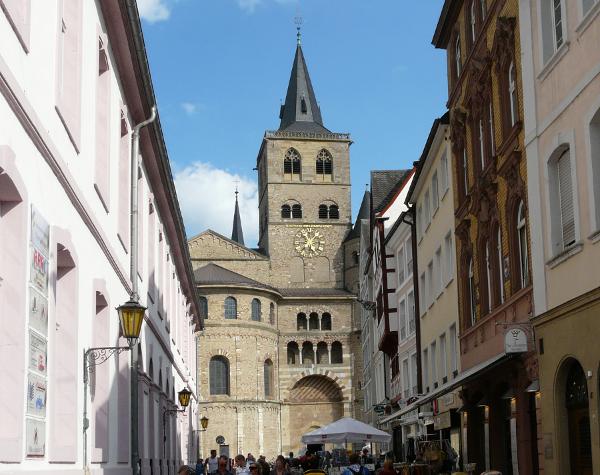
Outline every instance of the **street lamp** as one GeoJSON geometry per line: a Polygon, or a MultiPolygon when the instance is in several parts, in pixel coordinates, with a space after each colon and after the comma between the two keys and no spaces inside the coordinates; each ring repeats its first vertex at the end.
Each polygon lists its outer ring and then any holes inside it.
{"type": "Polygon", "coordinates": [[[200,420],[201,427],[202,427],[201,431],[206,431],[208,426],[209,420],[206,416],[203,416],[200,420]]]}
{"type": "Polygon", "coordinates": [[[192,392],[185,388],[178,392],[178,397],[179,403],[182,407],[182,409],[165,409],[163,412],[163,458],[166,459],[166,442],[167,438],[166,431],[166,418],[167,414],[171,413],[175,413],[184,412],[189,404],[192,392]]]}
{"type": "Polygon", "coordinates": [[[87,430],[89,427],[89,420],[87,417],[87,398],[89,382],[89,375],[95,372],[95,367],[105,362],[112,356],[132,349],[138,340],[140,333],[146,308],[132,299],[131,299],[124,304],[116,308],[119,318],[121,331],[121,335],[128,340],[128,346],[114,347],[93,347],[84,351],[83,360],[84,405],[83,412],[84,448],[84,464],[87,468],[87,430]]]}

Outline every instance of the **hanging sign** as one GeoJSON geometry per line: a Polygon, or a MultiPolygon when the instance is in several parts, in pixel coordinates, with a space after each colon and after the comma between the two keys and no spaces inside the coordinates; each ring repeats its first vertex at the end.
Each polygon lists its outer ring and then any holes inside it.
{"type": "Polygon", "coordinates": [[[505,334],[505,353],[520,353],[528,351],[528,335],[523,329],[519,328],[509,328],[505,334]]]}

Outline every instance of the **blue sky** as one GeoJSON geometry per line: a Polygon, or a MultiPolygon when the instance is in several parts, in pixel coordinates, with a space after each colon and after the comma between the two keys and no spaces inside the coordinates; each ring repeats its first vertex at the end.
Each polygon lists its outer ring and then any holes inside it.
{"type": "Polygon", "coordinates": [[[285,97],[296,44],[294,18],[299,10],[303,18],[303,48],[326,128],[336,132],[350,132],[354,141],[351,151],[353,215],[357,212],[371,169],[409,168],[419,157],[433,120],[444,113],[447,92],[445,52],[434,48],[430,42],[444,0],[407,1],[403,0],[138,0],[163,130],[168,148],[188,237],[209,227],[226,235],[231,233],[235,181],[239,181],[242,217],[247,246],[256,245],[258,225],[255,161],[264,131],[278,128],[279,101],[285,97]]]}

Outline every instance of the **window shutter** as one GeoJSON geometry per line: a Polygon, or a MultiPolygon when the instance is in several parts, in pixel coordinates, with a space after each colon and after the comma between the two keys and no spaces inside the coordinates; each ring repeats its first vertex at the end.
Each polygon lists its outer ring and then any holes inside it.
{"type": "Polygon", "coordinates": [[[573,196],[571,172],[570,159],[569,151],[567,149],[557,161],[557,164],[561,221],[562,242],[563,250],[575,242],[575,226],[574,213],[573,196]]]}

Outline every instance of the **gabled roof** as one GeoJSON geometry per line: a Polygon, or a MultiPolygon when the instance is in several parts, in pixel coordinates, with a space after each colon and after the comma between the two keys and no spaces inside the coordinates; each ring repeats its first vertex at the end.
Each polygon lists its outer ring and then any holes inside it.
{"type": "Polygon", "coordinates": [[[231,271],[213,263],[210,263],[195,270],[194,273],[196,284],[201,285],[239,285],[266,289],[275,291],[276,289],[235,272],[231,271]]]}
{"type": "Polygon", "coordinates": [[[244,240],[242,227],[239,209],[238,200],[238,190],[235,193],[235,205],[232,232],[231,240],[236,242],[244,247],[244,240]]]}
{"type": "MultiPolygon", "coordinates": [[[[249,248],[244,245],[237,242],[211,229],[207,229],[189,239],[187,245],[192,246],[196,240],[208,234],[210,234],[248,253],[253,259],[257,258],[262,259],[268,259],[268,256],[264,253],[262,249],[258,248],[249,248]]],[[[194,258],[192,255],[192,261],[194,258]]]]}
{"type": "Polygon", "coordinates": [[[344,242],[360,237],[360,230],[361,220],[365,219],[369,219],[370,207],[371,194],[368,190],[364,193],[360,208],[353,227],[346,237],[344,242]]]}
{"type": "Polygon", "coordinates": [[[402,187],[406,179],[412,171],[412,169],[408,169],[404,170],[375,170],[371,171],[371,188],[372,210],[373,213],[377,213],[386,207],[394,197],[400,187],[402,187]]]}
{"type": "Polygon", "coordinates": [[[286,96],[285,104],[281,106],[280,117],[281,120],[279,130],[290,132],[329,133],[329,131],[324,127],[319,106],[317,102],[308,71],[302,50],[302,47],[298,44],[293,64],[286,96]]]}
{"type": "Polygon", "coordinates": [[[449,111],[445,111],[447,112],[439,118],[436,118],[433,123],[425,145],[422,153],[418,161],[414,163],[416,171],[407,194],[406,201],[407,204],[411,202],[412,195],[418,183],[422,171],[432,146],[439,127],[442,125],[449,125],[449,111]]]}

